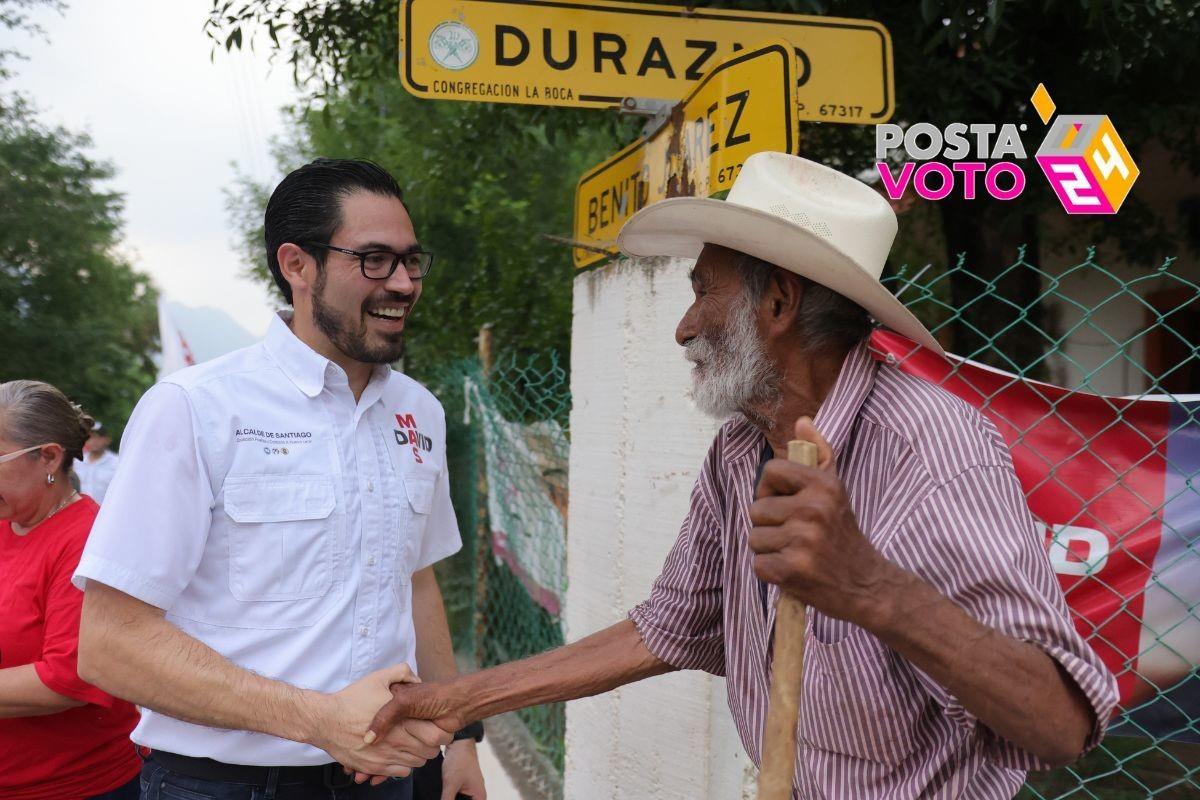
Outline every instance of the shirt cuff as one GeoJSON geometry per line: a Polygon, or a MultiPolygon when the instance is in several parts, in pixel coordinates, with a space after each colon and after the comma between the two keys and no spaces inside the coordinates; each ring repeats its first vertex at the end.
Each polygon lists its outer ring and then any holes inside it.
{"type": "Polygon", "coordinates": [[[1105,667],[1098,668],[1075,653],[1060,647],[1032,642],[1057,661],[1076,684],[1092,707],[1095,717],[1093,728],[1085,742],[1081,755],[1085,754],[1098,745],[1102,739],[1118,703],[1119,695],[1115,676],[1105,667]]]}
{"type": "Polygon", "coordinates": [[[34,663],[35,672],[39,680],[50,690],[60,695],[85,703],[97,705],[107,709],[114,705],[114,698],[107,693],[79,679],[76,673],[60,666],[56,666],[46,661],[39,661],[34,663]]]}
{"type": "Polygon", "coordinates": [[[651,653],[664,662],[679,669],[690,669],[701,670],[717,676],[725,677],[724,645],[720,637],[697,638],[678,634],[657,626],[655,619],[656,615],[651,601],[647,600],[632,609],[628,616],[634,622],[644,644],[651,653]]]}
{"type": "Polygon", "coordinates": [[[163,610],[168,610],[177,599],[178,593],[167,589],[129,568],[85,551],[83,556],[72,578],[72,583],[82,591],[86,590],[87,580],[94,580],[163,610]]]}
{"type": "MultiPolygon", "coordinates": [[[[1115,677],[1105,668],[1096,666],[1072,651],[1048,643],[1025,639],[1024,641],[1037,647],[1057,662],[1080,689],[1091,706],[1095,715],[1093,727],[1077,757],[1081,757],[1097,746],[1102,739],[1118,701],[1118,691],[1115,677]]],[[[1027,771],[1051,769],[1053,765],[1047,763],[1009,741],[998,736],[986,726],[980,725],[978,731],[984,742],[984,750],[991,761],[1005,767],[1027,771]]]]}

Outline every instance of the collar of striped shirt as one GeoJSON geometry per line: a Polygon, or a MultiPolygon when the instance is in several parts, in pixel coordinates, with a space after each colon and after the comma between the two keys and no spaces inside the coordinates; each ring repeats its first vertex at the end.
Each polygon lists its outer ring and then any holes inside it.
{"type": "MultiPolygon", "coordinates": [[[[849,351],[839,374],[829,394],[822,403],[814,420],[816,426],[833,450],[835,457],[840,457],[849,443],[861,408],[874,387],[878,364],[872,356],[868,345],[865,341],[849,351]]],[[[756,457],[761,453],[766,441],[765,437],[757,427],[743,419],[728,426],[729,436],[725,443],[725,459],[732,462],[756,457]]]]}

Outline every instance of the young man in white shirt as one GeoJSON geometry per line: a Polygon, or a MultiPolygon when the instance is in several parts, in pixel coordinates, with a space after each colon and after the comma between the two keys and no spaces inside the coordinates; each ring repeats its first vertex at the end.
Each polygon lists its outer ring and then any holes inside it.
{"type": "Polygon", "coordinates": [[[80,492],[89,496],[98,503],[103,503],[108,486],[116,470],[120,458],[109,449],[112,440],[107,431],[100,422],[96,422],[86,444],[83,458],[74,462],[73,468],[80,481],[80,492]]]}
{"type": "Polygon", "coordinates": [[[433,255],[420,247],[395,179],[370,162],[319,159],[288,175],[275,190],[264,214],[268,265],[292,311],[279,313],[263,342],[166,377],[141,399],[123,438],[122,460],[75,577],[85,592],[78,667],[85,679],[145,709],[132,738],[153,750],[142,774],[143,800],[173,797],[237,798],[406,800],[412,793],[410,771],[447,745],[443,774],[447,798],[459,792],[480,800],[485,796],[473,740],[459,739],[429,723],[409,721],[395,734],[366,747],[362,735],[395,681],[451,677],[455,667],[444,610],[431,565],[461,548],[447,477],[444,411],[432,393],[388,366],[402,354],[406,320],[418,298],[433,255]]]}

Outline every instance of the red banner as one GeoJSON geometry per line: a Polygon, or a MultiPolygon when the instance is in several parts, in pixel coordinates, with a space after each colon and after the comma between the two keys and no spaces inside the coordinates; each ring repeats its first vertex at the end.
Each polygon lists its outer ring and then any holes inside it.
{"type": "MultiPolygon", "coordinates": [[[[1034,516],[1045,527],[1048,552],[1080,631],[1117,677],[1123,705],[1128,711],[1186,682],[1200,659],[1200,473],[1200,402],[1178,402],[1168,397],[1117,398],[1085,393],[1034,381],[954,357],[944,358],[891,332],[877,331],[871,340],[876,357],[934,383],[975,406],[997,426],[1007,443],[1034,516]]],[[[1200,701],[1200,694],[1189,688],[1188,696],[1200,701]]]]}

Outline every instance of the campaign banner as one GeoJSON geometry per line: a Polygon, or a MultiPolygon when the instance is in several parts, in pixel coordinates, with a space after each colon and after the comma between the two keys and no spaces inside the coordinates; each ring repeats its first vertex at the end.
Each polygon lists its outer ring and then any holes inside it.
{"type": "Polygon", "coordinates": [[[1123,733],[1200,741],[1189,720],[1200,716],[1200,522],[1200,399],[1164,396],[1108,397],[1041,383],[952,356],[944,358],[896,334],[877,330],[870,343],[877,358],[936,384],[981,410],[997,427],[1007,443],[1033,515],[1045,531],[1047,551],[1073,614],[1075,626],[1117,677],[1124,714],[1118,717],[1123,733]]]}

